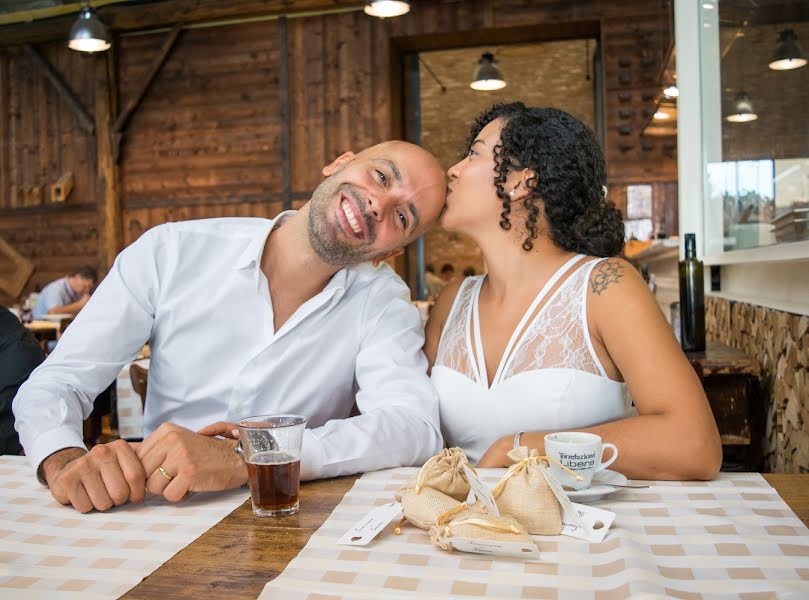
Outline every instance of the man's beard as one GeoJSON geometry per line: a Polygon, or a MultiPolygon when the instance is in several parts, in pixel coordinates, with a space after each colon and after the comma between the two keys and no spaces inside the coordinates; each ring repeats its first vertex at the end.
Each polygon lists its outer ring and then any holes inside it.
{"type": "MultiPolygon", "coordinates": [[[[318,257],[327,264],[343,267],[368,261],[383,255],[370,249],[376,238],[374,221],[364,212],[364,204],[348,184],[341,184],[332,176],[324,180],[316,189],[311,198],[308,219],[308,235],[310,243],[318,257]],[[356,216],[366,222],[367,238],[357,245],[352,244],[341,235],[341,229],[338,223],[333,222],[334,217],[331,200],[338,197],[340,190],[355,200],[360,214],[356,216]]],[[[343,210],[338,206],[337,210],[343,210]]]]}

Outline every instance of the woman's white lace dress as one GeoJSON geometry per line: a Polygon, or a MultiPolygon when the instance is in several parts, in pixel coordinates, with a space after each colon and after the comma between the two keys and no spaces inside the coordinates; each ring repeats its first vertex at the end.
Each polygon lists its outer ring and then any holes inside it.
{"type": "Polygon", "coordinates": [[[583,255],[577,255],[560,268],[538,294],[509,340],[497,371],[489,388],[480,334],[478,298],[485,275],[465,279],[459,290],[441,336],[432,378],[439,395],[441,424],[447,446],[463,448],[472,463],[476,463],[496,439],[520,431],[559,431],[585,427],[622,418],[630,411],[630,404],[625,384],[609,379],[593,349],[587,323],[587,292],[591,271],[600,261],[583,261],[583,255]],[[552,289],[566,276],[558,288],[552,289]]]}

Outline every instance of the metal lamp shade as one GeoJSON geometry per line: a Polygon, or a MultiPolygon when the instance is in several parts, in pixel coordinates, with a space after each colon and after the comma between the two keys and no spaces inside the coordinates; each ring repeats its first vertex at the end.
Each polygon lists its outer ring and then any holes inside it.
{"type": "Polygon", "coordinates": [[[369,0],[364,7],[364,12],[369,15],[380,18],[389,18],[403,15],[409,12],[410,6],[409,1],[399,0],[369,0]]]}
{"type": "Polygon", "coordinates": [[[96,16],[92,9],[88,7],[83,7],[76,21],[71,29],[68,46],[74,50],[92,53],[109,49],[111,45],[110,38],[105,26],[96,16]]]}
{"type": "Polygon", "coordinates": [[[807,59],[805,54],[799,43],[795,32],[791,29],[787,29],[780,32],[777,48],[772,60],[769,64],[769,68],[776,70],[789,70],[798,68],[807,64],[807,59]]]}
{"type": "Polygon", "coordinates": [[[507,84],[501,71],[494,60],[493,54],[489,53],[484,53],[481,58],[474,74],[473,80],[470,86],[473,89],[483,91],[497,90],[506,87],[507,84]]]}
{"type": "Polygon", "coordinates": [[[739,91],[734,98],[734,113],[726,117],[726,120],[730,122],[748,122],[756,120],[758,117],[753,108],[752,102],[748,94],[743,91],[739,91]]]}

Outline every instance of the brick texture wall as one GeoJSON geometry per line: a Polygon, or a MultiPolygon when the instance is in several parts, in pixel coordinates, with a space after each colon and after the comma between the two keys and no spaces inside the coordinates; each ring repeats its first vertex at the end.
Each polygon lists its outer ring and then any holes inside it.
{"type": "Polygon", "coordinates": [[[721,69],[723,117],[732,112],[732,101],[736,92],[744,89],[749,95],[759,119],[746,123],[733,123],[722,121],[723,161],[738,160],[809,157],[809,66],[787,71],[776,71],[767,67],[776,48],[779,30],[792,27],[805,51],[809,46],[809,23],[776,24],[744,27],[723,27],[721,35],[722,48],[730,48],[723,60],[721,69]],[[740,30],[743,36],[733,39],[740,30]]]}
{"type": "MultiPolygon", "coordinates": [[[[592,74],[587,79],[595,46],[594,41],[575,40],[526,45],[512,45],[489,48],[471,48],[423,53],[419,56],[445,87],[445,92],[423,65],[420,69],[420,86],[422,145],[437,156],[446,169],[456,163],[465,152],[465,142],[471,125],[477,115],[491,104],[519,100],[529,105],[555,107],[571,113],[590,127],[594,127],[594,96],[592,74]],[[469,85],[482,52],[493,52],[508,84],[503,90],[484,92],[472,90],[469,85]]],[[[479,273],[484,269],[483,258],[475,243],[465,236],[444,230],[437,225],[426,236],[426,264],[433,264],[437,272],[447,262],[453,264],[458,276],[466,267],[471,266],[479,273]]]]}

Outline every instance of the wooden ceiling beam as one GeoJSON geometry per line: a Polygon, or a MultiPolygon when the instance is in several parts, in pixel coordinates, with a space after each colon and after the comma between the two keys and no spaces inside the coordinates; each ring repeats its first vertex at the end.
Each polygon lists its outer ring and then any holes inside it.
{"type": "Polygon", "coordinates": [[[179,23],[172,28],[158,54],[153,61],[149,70],[140,88],[135,95],[128,103],[116,120],[113,129],[115,134],[122,134],[128,122],[148,92],[154,80],[169,56],[175,45],[182,28],[179,23]]]}
{"type": "MultiPolygon", "coordinates": [[[[290,17],[358,9],[365,5],[363,0],[244,0],[236,3],[231,0],[165,0],[160,2],[132,5],[111,5],[99,8],[97,14],[109,29],[120,33],[160,27],[182,22],[186,25],[224,20],[279,16],[290,17]]],[[[0,27],[0,46],[7,46],[66,39],[76,16],[72,15],[24,23],[17,23],[0,27]]]]}

